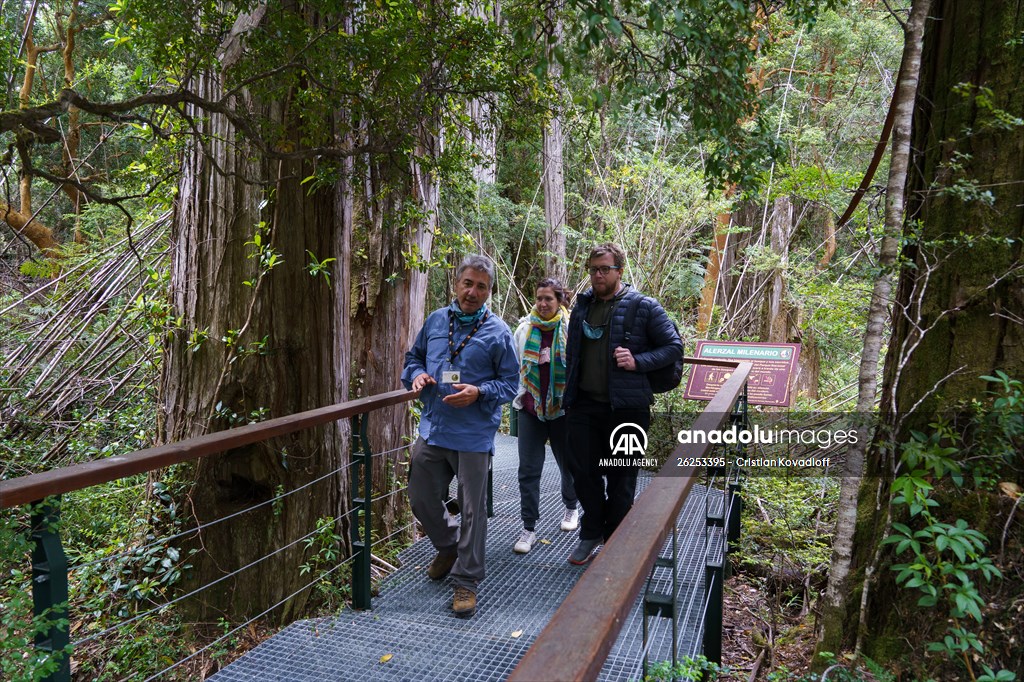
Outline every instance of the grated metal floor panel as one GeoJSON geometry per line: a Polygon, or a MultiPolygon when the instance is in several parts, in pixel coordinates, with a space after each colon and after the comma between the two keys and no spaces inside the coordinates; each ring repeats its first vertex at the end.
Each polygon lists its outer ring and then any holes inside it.
{"type": "MultiPolygon", "coordinates": [[[[337,616],[296,622],[210,678],[216,682],[313,682],[360,680],[501,680],[507,677],[584,570],[565,561],[577,541],[577,534],[559,530],[562,511],[557,469],[549,450],[542,480],[541,519],[537,526],[538,542],[527,555],[513,554],[512,547],[521,529],[517,475],[518,461],[516,439],[498,434],[494,463],[494,513],[488,525],[487,577],[480,585],[477,614],[469,619],[457,619],[450,611],[452,589],[448,581],[431,582],[424,573],[435,552],[427,539],[422,540],[400,553],[401,568],[386,580],[368,612],[345,610],[337,616]]],[[[705,527],[707,506],[722,505],[721,496],[695,485],[677,523],[678,567],[678,656],[694,655],[701,650],[705,559],[719,543],[713,540],[719,529],[705,527]]],[[[643,652],[642,601],[640,597],[602,670],[600,680],[640,680],[643,652]]],[[[669,618],[649,618],[649,661],[671,660],[672,627],[669,618]]],[[[671,570],[656,568],[649,589],[671,592],[671,570]]],[[[670,540],[661,555],[671,555],[670,540]]],[[[638,493],[648,481],[641,475],[638,493]]]]}

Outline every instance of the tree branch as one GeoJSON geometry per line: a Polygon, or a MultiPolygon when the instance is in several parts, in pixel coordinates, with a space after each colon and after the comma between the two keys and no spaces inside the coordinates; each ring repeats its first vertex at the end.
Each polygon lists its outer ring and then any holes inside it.
{"type": "Polygon", "coordinates": [[[0,133],[16,131],[19,127],[37,132],[41,130],[53,130],[43,123],[50,118],[60,115],[75,107],[85,112],[120,122],[140,122],[150,126],[154,125],[150,119],[133,113],[137,109],[149,106],[161,106],[179,109],[183,105],[190,105],[209,113],[222,114],[269,158],[279,160],[299,160],[313,158],[327,158],[342,159],[369,153],[386,153],[395,146],[386,140],[348,148],[332,146],[321,146],[292,150],[284,150],[266,143],[253,121],[236,111],[229,103],[230,97],[214,100],[205,99],[190,90],[182,89],[171,92],[154,92],[123,100],[108,102],[97,102],[87,99],[74,90],[66,87],[55,100],[38,106],[12,111],[0,112],[0,133]]]}

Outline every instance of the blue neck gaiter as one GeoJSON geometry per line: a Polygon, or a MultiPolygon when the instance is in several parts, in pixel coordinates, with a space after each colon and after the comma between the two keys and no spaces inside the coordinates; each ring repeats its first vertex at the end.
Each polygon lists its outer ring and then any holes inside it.
{"type": "Polygon", "coordinates": [[[482,305],[481,308],[474,313],[468,314],[463,313],[459,305],[457,300],[453,300],[449,308],[450,312],[454,315],[458,322],[462,325],[473,323],[477,321],[483,316],[487,309],[486,304],[482,305]]]}

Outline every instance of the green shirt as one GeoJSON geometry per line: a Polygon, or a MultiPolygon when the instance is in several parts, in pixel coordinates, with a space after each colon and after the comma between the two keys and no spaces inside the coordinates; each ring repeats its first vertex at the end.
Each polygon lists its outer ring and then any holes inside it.
{"type": "Polygon", "coordinates": [[[583,334],[580,356],[580,387],[591,399],[601,402],[611,402],[608,391],[609,381],[609,363],[610,353],[609,348],[610,322],[615,305],[627,291],[625,286],[612,300],[605,301],[595,298],[589,307],[586,322],[593,328],[603,329],[600,339],[592,339],[583,334]]]}

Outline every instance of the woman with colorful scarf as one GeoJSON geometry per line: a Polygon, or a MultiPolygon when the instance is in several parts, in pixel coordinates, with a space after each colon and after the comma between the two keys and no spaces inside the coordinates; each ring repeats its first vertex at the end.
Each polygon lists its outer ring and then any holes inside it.
{"type": "Polygon", "coordinates": [[[562,531],[574,531],[578,526],[579,518],[573,480],[566,463],[567,447],[565,414],[562,405],[566,376],[565,345],[569,314],[565,306],[566,293],[560,282],[552,277],[541,281],[536,290],[536,302],[529,315],[522,320],[514,334],[520,365],[520,380],[518,393],[512,405],[518,410],[519,482],[521,498],[521,512],[524,528],[514,546],[514,552],[522,554],[528,553],[537,540],[536,524],[539,519],[540,480],[545,456],[545,443],[550,442],[554,457],[561,474],[561,492],[565,510],[560,526],[562,531]]]}

